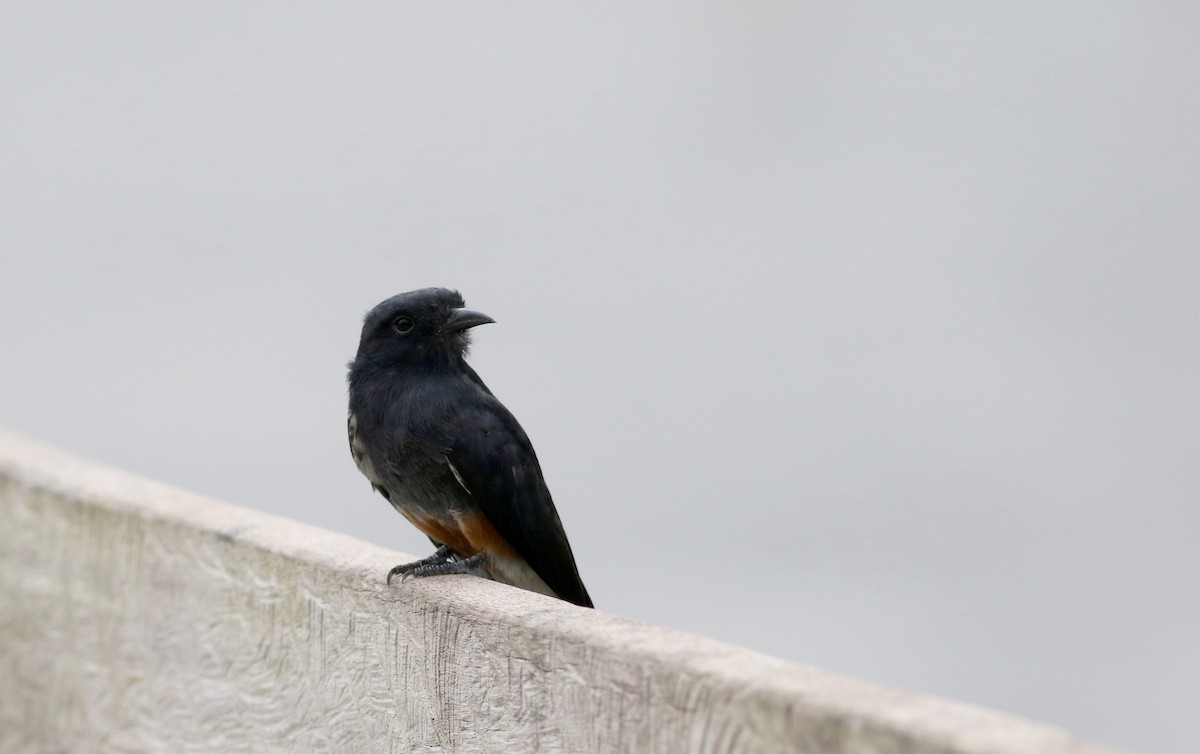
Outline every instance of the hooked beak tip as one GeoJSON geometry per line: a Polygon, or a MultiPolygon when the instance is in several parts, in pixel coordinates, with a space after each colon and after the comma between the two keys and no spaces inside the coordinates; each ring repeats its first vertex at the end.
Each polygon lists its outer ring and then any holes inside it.
{"type": "Polygon", "coordinates": [[[480,312],[467,309],[454,309],[443,326],[443,331],[455,333],[461,332],[476,326],[496,322],[493,318],[480,312]]]}

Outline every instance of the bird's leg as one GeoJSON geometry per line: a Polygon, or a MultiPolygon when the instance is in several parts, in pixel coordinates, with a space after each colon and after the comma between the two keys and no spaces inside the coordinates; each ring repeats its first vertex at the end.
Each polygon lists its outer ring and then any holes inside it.
{"type": "Polygon", "coordinates": [[[483,565],[485,558],[485,554],[481,552],[461,560],[444,560],[440,562],[432,562],[416,566],[405,572],[403,578],[432,576],[436,575],[467,574],[486,576],[483,570],[483,565]]]}
{"type": "Polygon", "coordinates": [[[433,554],[425,558],[410,563],[394,566],[387,575],[387,582],[389,586],[394,576],[401,575],[403,582],[415,569],[431,565],[443,564],[456,556],[450,548],[443,544],[439,546],[433,554]]]}

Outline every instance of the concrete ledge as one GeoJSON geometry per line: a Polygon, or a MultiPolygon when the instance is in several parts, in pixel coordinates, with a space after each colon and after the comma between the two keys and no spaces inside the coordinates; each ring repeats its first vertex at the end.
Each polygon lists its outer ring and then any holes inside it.
{"type": "Polygon", "coordinates": [[[0,752],[771,752],[973,754],[1101,754],[1103,750],[1046,727],[978,708],[856,681],[698,637],[642,624],[470,577],[444,577],[385,587],[385,570],[409,557],[336,534],[209,499],[70,456],[11,434],[0,436],[0,752]]]}

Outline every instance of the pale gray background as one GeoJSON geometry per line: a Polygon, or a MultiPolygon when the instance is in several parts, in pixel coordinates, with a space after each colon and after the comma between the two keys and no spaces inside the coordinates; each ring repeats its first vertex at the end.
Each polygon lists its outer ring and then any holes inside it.
{"type": "Polygon", "coordinates": [[[857,4],[269,3],[9,3],[0,6],[0,422],[72,450],[200,491],[423,555],[429,545],[368,488],[346,451],[344,365],[356,347],[361,314],[383,297],[418,286],[451,285],[499,322],[478,331],[473,363],[533,437],[589,587],[601,609],[703,634],[826,668],[1025,714],[1134,751],[1191,753],[1200,737],[1200,404],[1199,57],[1197,5],[1098,2],[857,4]]]}

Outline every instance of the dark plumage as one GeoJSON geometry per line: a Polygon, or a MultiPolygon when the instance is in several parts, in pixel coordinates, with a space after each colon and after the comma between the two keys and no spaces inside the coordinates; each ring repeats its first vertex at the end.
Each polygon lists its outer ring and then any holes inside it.
{"type": "Polygon", "coordinates": [[[469,328],[494,321],[483,314],[465,309],[462,297],[453,290],[430,288],[397,295],[377,305],[365,318],[357,355],[349,366],[350,401],[348,427],[351,450],[358,468],[393,506],[439,547],[433,556],[392,569],[387,578],[453,573],[474,573],[589,607],[593,605],[578,573],[570,547],[530,441],[513,415],[499,402],[465,360],[469,328]]]}

